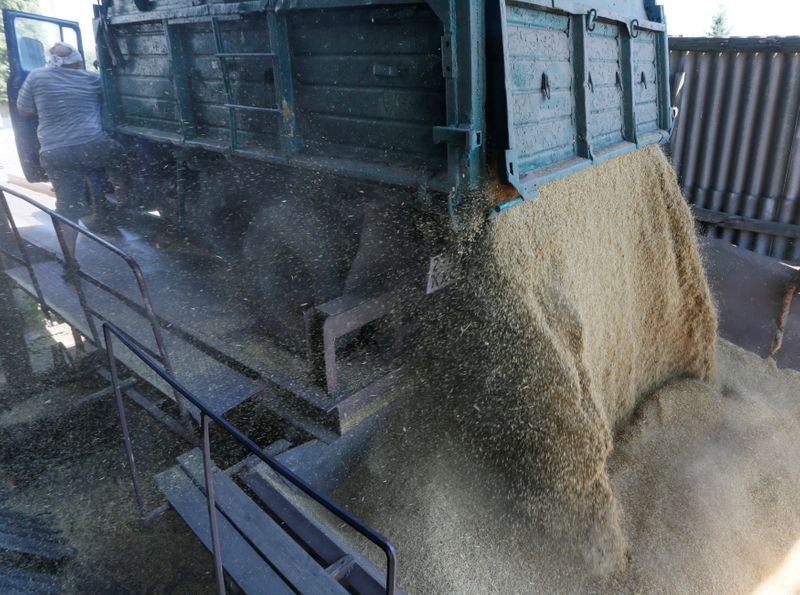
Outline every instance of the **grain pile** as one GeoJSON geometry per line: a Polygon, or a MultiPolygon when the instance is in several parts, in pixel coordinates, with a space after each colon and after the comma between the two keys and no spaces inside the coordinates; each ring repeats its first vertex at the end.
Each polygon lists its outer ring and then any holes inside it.
{"type": "Polygon", "coordinates": [[[800,372],[776,369],[775,364],[722,340],[718,350],[718,386],[691,380],[675,381],[644,402],[634,421],[619,437],[608,468],[622,508],[623,524],[632,546],[633,564],[626,581],[643,592],[751,593],[760,587],[764,593],[800,593],[800,423],[800,372]]]}
{"type": "Polygon", "coordinates": [[[463,244],[464,278],[434,311],[422,351],[429,366],[420,373],[421,393],[407,400],[384,444],[374,444],[371,458],[350,484],[351,506],[390,535],[408,536],[406,552],[422,550],[415,573],[430,577],[423,590],[445,591],[453,579],[478,580],[484,567],[475,572],[457,559],[479,560],[490,555],[496,564],[491,574],[496,577],[508,556],[491,556],[492,547],[503,551],[511,542],[530,551],[544,534],[560,546],[559,560],[573,553],[594,575],[609,576],[626,568],[627,546],[607,469],[614,431],[625,424],[641,397],[676,378],[713,379],[716,319],[694,237],[693,224],[672,170],[658,148],[652,147],[617,158],[544,186],[538,199],[509,211],[489,225],[476,225],[476,232],[463,244]],[[503,525],[502,539],[482,539],[503,525]]]}
{"type": "Polygon", "coordinates": [[[427,430],[445,430],[440,416],[420,420],[407,411],[395,430],[396,449],[387,444],[355,477],[348,506],[392,539],[398,550],[401,587],[408,593],[571,593],[594,592],[637,593],[800,593],[800,457],[800,372],[776,369],[773,363],[720,340],[717,355],[719,384],[687,379],[670,382],[645,399],[626,429],[617,436],[607,469],[619,504],[622,528],[630,543],[631,558],[626,570],[598,579],[554,540],[528,526],[508,505],[512,495],[503,493],[500,471],[474,464],[452,436],[440,436],[434,448],[418,441],[427,430]]]}

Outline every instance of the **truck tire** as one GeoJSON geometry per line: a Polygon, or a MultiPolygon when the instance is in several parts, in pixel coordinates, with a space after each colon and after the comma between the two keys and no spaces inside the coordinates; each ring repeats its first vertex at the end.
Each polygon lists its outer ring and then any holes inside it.
{"type": "Polygon", "coordinates": [[[297,351],[303,351],[307,345],[303,311],[337,297],[342,293],[357,238],[350,237],[335,210],[309,204],[304,201],[290,200],[262,208],[252,220],[245,235],[243,253],[245,284],[249,291],[259,326],[283,345],[297,351]]]}

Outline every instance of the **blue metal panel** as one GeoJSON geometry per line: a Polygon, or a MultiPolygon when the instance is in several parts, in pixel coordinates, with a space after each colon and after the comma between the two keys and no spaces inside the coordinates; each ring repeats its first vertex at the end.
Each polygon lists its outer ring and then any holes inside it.
{"type": "Polygon", "coordinates": [[[116,130],[189,147],[199,147],[265,161],[326,169],[372,179],[377,175],[448,193],[451,206],[462,202],[464,189],[476,187],[485,173],[485,62],[487,51],[501,53],[498,40],[488,49],[484,18],[492,12],[490,27],[502,38],[499,85],[505,89],[506,118],[489,136],[506,152],[508,178],[526,199],[535,194],[537,185],[637,147],[666,138],[671,127],[663,11],[651,0],[602,0],[589,6],[576,0],[503,0],[498,7],[481,0],[267,0],[231,3],[220,0],[153,0],[144,12],[131,0],[103,4],[122,59],[107,75],[120,98],[116,130]]]}
{"type": "Polygon", "coordinates": [[[140,10],[132,0],[105,2],[97,26],[110,32],[100,42],[112,36],[122,59],[103,70],[108,94],[119,97],[109,123],[116,131],[189,148],[197,147],[274,163],[287,163],[374,178],[412,180],[413,185],[440,190],[460,189],[464,182],[474,188],[485,166],[483,159],[483,0],[464,2],[449,0],[340,0],[300,3],[274,1],[229,3],[208,1],[202,5],[190,0],[154,0],[146,11],[140,10]],[[435,134],[440,127],[461,131],[466,134],[435,134]]]}
{"type": "Polygon", "coordinates": [[[649,1],[622,0],[595,2],[591,6],[567,0],[544,2],[532,0],[504,0],[501,5],[508,128],[508,149],[506,153],[507,177],[525,199],[534,196],[538,185],[574,172],[595,162],[633,149],[644,144],[666,140],[671,127],[666,58],[662,48],[665,37],[663,12],[649,1]]]}
{"type": "Polygon", "coordinates": [[[511,146],[508,162],[509,178],[514,179],[529,171],[546,167],[577,156],[577,132],[575,116],[575,100],[569,16],[511,5],[506,8],[504,19],[506,25],[504,38],[505,44],[506,84],[509,119],[509,138],[511,146]]]}
{"type": "Polygon", "coordinates": [[[655,33],[650,31],[640,31],[632,41],[632,48],[634,97],[637,137],[641,138],[645,133],[658,131],[659,127],[658,84],[657,45],[657,37],[655,33]]]}
{"type": "Polygon", "coordinates": [[[590,142],[594,153],[610,146],[625,141],[624,110],[624,98],[621,67],[622,62],[620,40],[623,33],[619,24],[615,23],[595,22],[593,30],[587,32],[589,71],[587,82],[587,94],[589,98],[589,106],[588,125],[590,142]]]}

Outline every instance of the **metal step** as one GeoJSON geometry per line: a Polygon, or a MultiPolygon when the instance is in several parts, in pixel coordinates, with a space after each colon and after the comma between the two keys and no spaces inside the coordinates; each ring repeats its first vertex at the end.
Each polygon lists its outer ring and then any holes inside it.
{"type": "MultiPolygon", "coordinates": [[[[228,476],[214,466],[213,473],[215,502],[218,518],[223,567],[231,580],[247,593],[270,593],[293,592],[329,595],[343,595],[347,593],[384,593],[385,589],[376,570],[366,571],[367,562],[348,546],[337,540],[310,519],[258,473],[249,473],[247,485],[257,487],[257,495],[266,497],[261,506],[252,499],[228,476]]],[[[202,456],[198,448],[178,457],[178,465],[156,476],[156,482],[170,503],[207,548],[212,551],[202,456]]]]}
{"type": "MultiPolygon", "coordinates": [[[[256,594],[289,594],[293,592],[290,588],[274,570],[247,541],[245,537],[230,523],[224,515],[218,515],[218,523],[223,565],[228,575],[245,593],[256,594]]],[[[170,503],[207,549],[212,550],[212,545],[207,500],[205,496],[180,467],[175,466],[155,476],[157,484],[170,503]]]]}
{"type": "MultiPolygon", "coordinates": [[[[347,592],[301,547],[271,518],[228,477],[215,468],[214,479],[214,492],[217,507],[289,584],[300,592],[317,593],[321,595],[343,595],[347,592]]],[[[199,448],[178,457],[179,465],[202,491],[204,486],[203,463],[199,448]]]]}
{"type": "Polygon", "coordinates": [[[3,561],[0,565],[0,594],[46,594],[62,592],[59,579],[50,573],[58,564],[75,555],[74,549],[65,544],[58,531],[50,526],[41,518],[6,509],[0,508],[0,557],[3,561]]]}
{"type": "Polygon", "coordinates": [[[352,592],[364,594],[382,594],[386,592],[385,579],[372,563],[359,553],[348,543],[318,520],[309,515],[290,500],[284,492],[286,485],[263,466],[259,466],[241,476],[242,481],[257,497],[264,508],[275,518],[279,519],[286,532],[290,535],[325,566],[331,572],[335,572],[337,565],[347,562],[350,566],[347,576],[342,580],[342,584],[352,592]],[[352,558],[352,563],[349,562],[348,557],[352,558]]]}
{"type": "Polygon", "coordinates": [[[0,565],[0,592],[8,595],[25,594],[57,594],[62,592],[61,586],[59,580],[55,577],[51,575],[18,568],[0,565]]]}

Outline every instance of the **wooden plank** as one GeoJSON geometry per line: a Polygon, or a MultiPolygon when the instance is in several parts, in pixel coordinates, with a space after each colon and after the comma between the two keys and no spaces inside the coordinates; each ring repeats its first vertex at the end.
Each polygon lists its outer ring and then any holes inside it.
{"type": "MultiPolygon", "coordinates": [[[[215,468],[214,477],[214,488],[216,505],[289,584],[302,593],[341,595],[348,593],[320,565],[228,477],[215,468]]],[[[204,485],[204,476],[202,455],[199,449],[195,449],[178,457],[179,464],[202,490],[204,485]]]]}
{"type": "Polygon", "coordinates": [[[800,36],[780,37],[772,36],[768,37],[735,37],[725,38],[693,37],[669,37],[669,50],[674,51],[711,52],[759,52],[772,53],[776,52],[789,53],[800,51],[800,36]]]}
{"type": "Polygon", "coordinates": [[[777,236],[793,238],[800,238],[800,225],[785,223],[774,221],[765,221],[743,216],[694,207],[692,210],[695,217],[699,221],[713,225],[760,233],[764,233],[777,236]]]}
{"type": "MultiPolygon", "coordinates": [[[[262,593],[266,595],[291,594],[292,590],[248,543],[224,515],[218,514],[219,533],[223,565],[226,571],[241,589],[250,594],[262,593]]],[[[155,479],[159,487],[170,503],[208,550],[213,551],[209,526],[209,518],[206,498],[184,472],[177,466],[157,475],[155,479]]]]}

